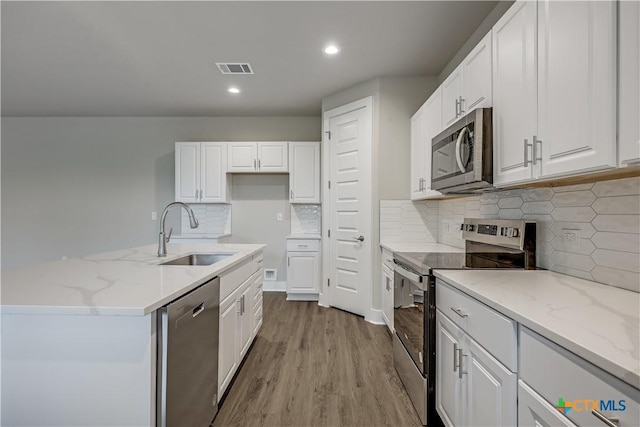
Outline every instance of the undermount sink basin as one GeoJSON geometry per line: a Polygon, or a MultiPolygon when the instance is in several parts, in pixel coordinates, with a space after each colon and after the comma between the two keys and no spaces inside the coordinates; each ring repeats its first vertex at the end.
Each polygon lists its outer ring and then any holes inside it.
{"type": "Polygon", "coordinates": [[[168,265],[191,266],[208,266],[223,260],[230,256],[235,255],[232,253],[216,253],[214,254],[198,253],[188,255],[169,261],[159,264],[162,265],[168,265]]]}

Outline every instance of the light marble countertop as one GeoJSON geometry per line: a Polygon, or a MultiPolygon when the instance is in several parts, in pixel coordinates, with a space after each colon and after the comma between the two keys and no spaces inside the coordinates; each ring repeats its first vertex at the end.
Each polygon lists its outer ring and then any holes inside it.
{"type": "Polygon", "coordinates": [[[196,234],[184,233],[186,234],[182,234],[172,235],[171,238],[188,239],[216,239],[231,236],[231,234],[230,233],[222,234],[212,234],[202,233],[196,234]]]}
{"type": "Polygon", "coordinates": [[[463,253],[464,249],[442,244],[434,243],[401,243],[381,242],[380,246],[393,252],[440,252],[463,253]]]}
{"type": "Polygon", "coordinates": [[[141,316],[152,312],[227,270],[263,249],[266,245],[251,244],[169,243],[167,247],[168,257],[157,258],[157,244],[46,263],[18,269],[2,271],[1,310],[3,314],[125,315],[141,316]],[[162,266],[157,264],[195,252],[212,253],[233,253],[235,254],[211,266],[162,266]]]}
{"type": "Polygon", "coordinates": [[[640,389],[640,294],[633,292],[545,270],[436,270],[435,275],[448,283],[525,326],[635,387],[640,389]]]}

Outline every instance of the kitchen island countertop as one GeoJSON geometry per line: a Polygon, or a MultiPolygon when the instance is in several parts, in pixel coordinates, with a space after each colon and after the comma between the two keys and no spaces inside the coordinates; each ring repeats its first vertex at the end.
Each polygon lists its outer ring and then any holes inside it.
{"type": "Polygon", "coordinates": [[[169,243],[167,247],[168,257],[157,258],[157,245],[151,245],[40,264],[17,269],[2,271],[2,291],[1,310],[3,314],[92,315],[143,316],[152,312],[256,254],[266,246],[262,244],[245,244],[169,243]],[[192,253],[233,253],[233,255],[209,266],[163,266],[158,264],[192,253]]]}

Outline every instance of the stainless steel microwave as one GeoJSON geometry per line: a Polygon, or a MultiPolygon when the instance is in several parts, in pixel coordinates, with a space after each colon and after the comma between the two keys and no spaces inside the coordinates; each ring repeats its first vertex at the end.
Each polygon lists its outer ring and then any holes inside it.
{"type": "Polygon", "coordinates": [[[493,183],[492,112],[492,108],[478,108],[469,113],[432,139],[432,158],[431,181],[432,189],[445,193],[462,193],[491,188],[493,183]]]}

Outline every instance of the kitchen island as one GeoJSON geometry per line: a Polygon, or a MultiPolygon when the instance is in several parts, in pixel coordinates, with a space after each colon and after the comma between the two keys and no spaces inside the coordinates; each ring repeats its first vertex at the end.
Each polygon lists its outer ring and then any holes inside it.
{"type": "Polygon", "coordinates": [[[2,272],[2,425],[55,425],[154,426],[156,422],[156,310],[217,276],[221,277],[221,300],[237,285],[256,275],[261,268],[263,244],[169,244],[167,258],[157,258],[157,246],[152,245],[53,262],[2,272]],[[190,253],[232,253],[220,262],[207,266],[158,265],[190,253]]]}

